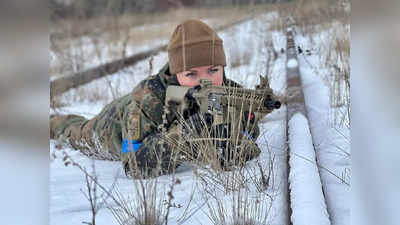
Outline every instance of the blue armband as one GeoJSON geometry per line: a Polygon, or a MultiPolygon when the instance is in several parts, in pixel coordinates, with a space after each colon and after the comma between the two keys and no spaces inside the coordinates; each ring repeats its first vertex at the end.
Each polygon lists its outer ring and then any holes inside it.
{"type": "Polygon", "coordinates": [[[133,151],[133,152],[137,152],[140,147],[141,147],[142,143],[141,141],[131,140],[130,141],[127,139],[123,139],[122,144],[121,154],[122,153],[127,153],[133,151]]]}
{"type": "Polygon", "coordinates": [[[250,133],[246,131],[242,131],[243,136],[248,138],[252,141],[254,141],[254,137],[253,136],[249,134],[250,133]]]}

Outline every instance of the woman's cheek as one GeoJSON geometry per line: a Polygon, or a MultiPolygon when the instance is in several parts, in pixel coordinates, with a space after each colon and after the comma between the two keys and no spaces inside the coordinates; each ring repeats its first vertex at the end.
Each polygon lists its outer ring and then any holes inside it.
{"type": "Polygon", "coordinates": [[[223,79],[222,73],[218,74],[218,75],[213,77],[212,79],[213,83],[213,85],[217,86],[221,86],[222,84],[222,79],[223,81],[222,77],[223,79]]]}

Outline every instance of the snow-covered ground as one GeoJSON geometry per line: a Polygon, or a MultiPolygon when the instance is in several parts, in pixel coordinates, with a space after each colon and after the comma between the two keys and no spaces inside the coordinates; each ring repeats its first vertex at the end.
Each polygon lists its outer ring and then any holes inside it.
{"type": "Polygon", "coordinates": [[[302,83],[308,117],[310,121],[310,127],[316,152],[317,160],[326,200],[331,221],[333,225],[345,225],[350,223],[350,180],[351,176],[350,141],[350,130],[345,126],[333,123],[331,115],[334,110],[330,104],[330,91],[329,82],[332,76],[331,68],[324,64],[326,59],[332,30],[325,30],[308,37],[303,36],[299,34],[294,38],[297,45],[304,49],[311,49],[311,54],[300,54],[298,57],[302,83]]]}
{"type": "Polygon", "coordinates": [[[289,174],[290,194],[291,207],[292,211],[291,220],[293,225],[330,225],[330,222],[322,189],[322,185],[318,171],[312,138],[306,117],[300,113],[296,113],[290,120],[288,124],[289,134],[288,140],[289,140],[290,155],[289,162],[290,170],[289,174]]]}
{"type": "MultiPolygon", "coordinates": [[[[86,70],[114,60],[121,59],[124,55],[129,56],[155,48],[164,45],[168,44],[168,39],[162,30],[172,26],[171,22],[166,21],[158,24],[149,24],[137,26],[126,29],[107,31],[105,33],[89,35],[83,35],[82,37],[72,38],[68,40],[68,44],[59,49],[51,49],[50,54],[50,63],[52,68],[57,68],[63,65],[68,65],[72,67],[61,73],[52,70],[52,79],[56,79],[58,77],[86,70]],[[131,39],[137,39],[136,34],[144,36],[141,40],[132,41],[131,39]],[[152,36],[151,38],[146,38],[145,34],[148,34],[152,36]]],[[[205,18],[201,20],[213,27],[221,26],[220,21],[214,18],[205,18]]]]}
{"type": "Polygon", "coordinates": [[[83,71],[100,65],[106,63],[123,58],[123,52],[125,52],[125,56],[129,56],[152,49],[153,48],[167,44],[167,40],[160,39],[149,42],[145,40],[139,44],[134,45],[132,44],[124,47],[122,42],[112,43],[108,43],[104,40],[99,40],[97,36],[89,37],[84,36],[76,40],[72,40],[70,44],[73,46],[65,49],[60,52],[56,53],[53,51],[50,52],[50,61],[52,66],[56,67],[61,65],[63,60],[72,60],[68,63],[74,66],[71,70],[66,70],[69,72],[65,74],[52,74],[54,79],[60,76],[67,75],[71,73],[83,71]]]}

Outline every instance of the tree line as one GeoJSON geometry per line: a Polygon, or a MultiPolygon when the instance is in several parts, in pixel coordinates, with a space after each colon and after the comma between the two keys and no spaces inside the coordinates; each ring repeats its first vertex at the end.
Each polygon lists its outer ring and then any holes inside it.
{"type": "Polygon", "coordinates": [[[235,6],[239,6],[253,4],[275,3],[289,1],[287,0],[221,0],[217,1],[213,0],[148,0],[144,1],[130,0],[49,0],[50,10],[51,14],[50,15],[52,20],[62,19],[71,17],[90,18],[102,15],[112,14],[117,15],[127,13],[136,13],[140,12],[142,13],[159,12],[175,8],[186,7],[214,7],[235,6]]]}

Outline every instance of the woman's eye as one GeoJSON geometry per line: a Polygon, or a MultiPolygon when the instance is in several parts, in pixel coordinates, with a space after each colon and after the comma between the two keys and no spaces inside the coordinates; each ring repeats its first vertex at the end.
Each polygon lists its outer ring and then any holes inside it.
{"type": "Polygon", "coordinates": [[[192,77],[196,75],[193,73],[188,73],[184,76],[188,77],[192,77]]]}
{"type": "Polygon", "coordinates": [[[215,73],[219,71],[219,69],[217,68],[213,69],[211,69],[210,68],[209,73],[215,73]]]}

